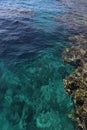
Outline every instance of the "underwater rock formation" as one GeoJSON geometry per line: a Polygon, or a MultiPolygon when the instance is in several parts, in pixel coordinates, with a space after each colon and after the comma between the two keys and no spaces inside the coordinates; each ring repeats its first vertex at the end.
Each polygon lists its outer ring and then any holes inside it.
{"type": "Polygon", "coordinates": [[[77,12],[77,14],[72,13],[74,12],[69,12],[71,13],[60,15],[55,17],[55,21],[57,21],[59,23],[63,23],[64,26],[65,24],[68,28],[75,29],[75,30],[80,28],[81,29],[80,27],[83,27],[85,30],[84,25],[87,26],[87,18],[84,14],[84,16],[77,12]],[[77,18],[77,16],[78,16],[78,17],[77,18]]]}
{"type": "Polygon", "coordinates": [[[78,128],[76,129],[81,130],[87,130],[87,37],[84,35],[78,35],[69,39],[70,40],[73,42],[73,46],[70,48],[66,48],[63,54],[64,60],[64,61],[76,66],[76,70],[70,75],[65,79],[65,88],[67,93],[72,95],[74,99],[75,107],[76,110],[75,117],[76,115],[75,120],[76,120],[78,124],[78,128]]]}
{"type": "Polygon", "coordinates": [[[73,42],[73,46],[70,47],[72,48],[66,48],[63,53],[64,61],[70,63],[71,64],[78,65],[82,65],[87,62],[87,49],[86,51],[87,47],[87,40],[85,36],[83,35],[78,35],[74,37],[70,37],[69,40],[73,42]]]}

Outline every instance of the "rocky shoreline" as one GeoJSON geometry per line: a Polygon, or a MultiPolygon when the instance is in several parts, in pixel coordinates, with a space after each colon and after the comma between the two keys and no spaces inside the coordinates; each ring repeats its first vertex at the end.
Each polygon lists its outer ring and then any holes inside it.
{"type": "Polygon", "coordinates": [[[72,96],[74,100],[75,106],[75,110],[76,110],[75,114],[73,114],[69,115],[69,117],[75,120],[78,124],[78,128],[75,130],[87,130],[87,36],[85,35],[79,34],[81,35],[77,35],[69,38],[69,39],[73,44],[70,48],[66,48],[63,53],[63,55],[64,61],[75,66],[76,66],[76,67],[75,71],[64,80],[66,92],[71,95],[72,95],[72,96]]]}

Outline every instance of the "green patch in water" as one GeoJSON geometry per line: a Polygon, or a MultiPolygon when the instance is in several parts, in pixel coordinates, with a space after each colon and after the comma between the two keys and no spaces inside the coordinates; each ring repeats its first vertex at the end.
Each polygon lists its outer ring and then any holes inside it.
{"type": "Polygon", "coordinates": [[[64,87],[63,79],[71,73],[74,69],[73,67],[67,64],[65,65],[61,56],[61,50],[57,52],[58,47],[56,49],[55,48],[50,51],[38,57],[37,59],[30,63],[25,64],[25,63],[20,64],[20,63],[12,68],[16,68],[12,71],[11,69],[6,68],[6,65],[2,62],[0,62],[0,76],[1,74],[0,82],[2,83],[0,87],[0,92],[2,92],[1,96],[0,94],[0,99],[2,108],[2,112],[0,112],[2,123],[1,128],[2,126],[1,130],[75,130],[76,124],[75,122],[71,121],[72,120],[68,118],[69,113],[74,113],[74,107],[72,97],[67,95],[65,92],[64,87]]]}

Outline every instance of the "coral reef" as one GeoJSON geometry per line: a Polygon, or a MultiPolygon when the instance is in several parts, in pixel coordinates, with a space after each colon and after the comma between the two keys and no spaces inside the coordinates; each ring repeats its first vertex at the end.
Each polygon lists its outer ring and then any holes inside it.
{"type": "MultiPolygon", "coordinates": [[[[64,61],[69,63],[75,66],[76,68],[76,70],[70,75],[65,79],[65,88],[67,92],[67,93],[72,95],[74,99],[75,107],[76,110],[75,117],[76,115],[75,119],[78,123],[78,128],[76,129],[81,130],[87,130],[87,37],[84,35],[80,35],[82,34],[78,35],[74,37],[70,37],[69,40],[71,40],[73,42],[73,46],[70,47],[72,48],[66,48],[63,54],[64,60],[64,61]]],[[[70,114],[69,116],[72,118],[72,117],[70,114]]]]}

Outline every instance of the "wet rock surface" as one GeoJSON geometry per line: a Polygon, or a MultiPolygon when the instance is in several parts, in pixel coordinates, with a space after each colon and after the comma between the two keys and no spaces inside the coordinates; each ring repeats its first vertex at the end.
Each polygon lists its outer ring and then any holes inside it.
{"type": "Polygon", "coordinates": [[[75,107],[76,111],[74,119],[77,121],[78,125],[78,126],[77,130],[87,130],[87,37],[84,35],[80,35],[82,34],[75,36],[74,37],[70,37],[69,40],[71,40],[73,42],[73,46],[70,47],[72,48],[66,48],[63,54],[64,60],[64,61],[69,63],[75,66],[76,66],[76,70],[70,75],[65,79],[65,88],[67,93],[72,95],[72,96],[74,99],[75,107]]]}

